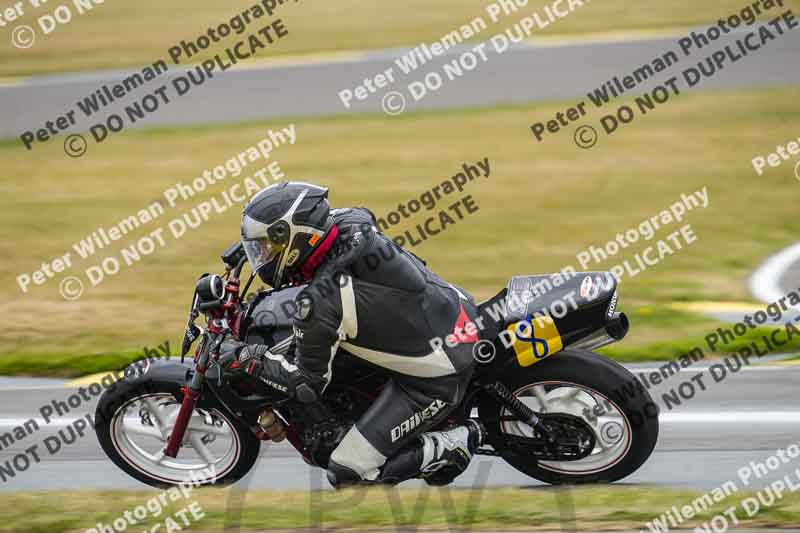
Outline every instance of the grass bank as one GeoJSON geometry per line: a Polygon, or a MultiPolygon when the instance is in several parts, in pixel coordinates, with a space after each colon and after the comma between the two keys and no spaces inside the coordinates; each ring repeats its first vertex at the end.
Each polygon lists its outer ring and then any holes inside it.
{"type": "MultiPolygon", "coordinates": [[[[749,159],[774,147],[774,139],[795,139],[800,88],[707,92],[681,96],[609,137],[602,137],[593,150],[577,149],[568,130],[535,144],[528,128],[531,122],[548,118],[564,107],[558,103],[403,115],[399,117],[370,116],[283,120],[240,125],[140,131],[116,135],[78,159],[67,159],[58,140],[27,153],[16,141],[0,143],[4,179],[0,184],[0,244],[3,299],[14,313],[0,334],[0,370],[27,373],[96,371],[169,340],[174,352],[180,341],[194,281],[199,273],[220,271],[219,253],[238,237],[240,206],[232,207],[179,238],[172,237],[166,224],[262,167],[255,165],[170,208],[161,193],[179,181],[187,183],[262,139],[267,129],[296,124],[298,140],[271,153],[288,179],[322,183],[330,188],[333,206],[367,205],[381,217],[460,171],[462,164],[489,158],[491,175],[466,184],[464,191],[444,197],[433,211],[425,210],[389,229],[394,236],[413,228],[463,196],[471,195],[478,209],[412,249],[438,273],[483,299],[497,292],[512,275],[552,272],[577,263],[576,254],[590,246],[600,246],[664,209],[685,194],[707,187],[710,207],[689,212],[682,223],[690,223],[698,240],[636,276],[623,278],[619,308],[632,316],[630,336],[612,352],[627,360],[657,359],[700,341],[719,325],[716,321],[670,308],[673,302],[748,300],[745,280],[764,257],[795,241],[800,227],[793,198],[798,186],[790,165],[756,176],[749,159]],[[109,227],[156,201],[163,205],[166,213],[83,261],[71,247],[100,226],[109,227]],[[80,300],[66,301],[59,293],[60,276],[22,294],[14,278],[70,250],[76,263],[68,273],[82,279],[86,288],[80,300]],[[162,226],[166,244],[126,267],[120,251],[162,226]],[[93,288],[84,271],[107,257],[116,257],[124,267],[93,288]]],[[[655,241],[639,241],[612,259],[587,265],[588,270],[603,270],[640,252],[655,241]]],[[[674,224],[655,233],[659,240],[681,225],[674,224]]]]}
{"type": "MultiPolygon", "coordinates": [[[[316,528],[377,529],[420,526],[427,530],[444,530],[454,527],[469,527],[474,530],[496,530],[555,531],[563,528],[578,531],[647,530],[646,524],[674,506],[690,505],[700,494],[695,492],[644,487],[591,487],[578,489],[555,489],[551,488],[472,490],[424,489],[388,489],[350,490],[337,492],[201,490],[179,499],[147,522],[150,527],[169,518],[184,526],[176,512],[193,502],[204,516],[195,522],[187,512],[193,531],[220,531],[238,525],[241,531],[284,529],[310,530],[316,528]]],[[[73,491],[41,493],[6,493],[0,513],[0,533],[57,533],[79,531],[109,523],[153,499],[156,493],[111,491],[73,491]]],[[[735,505],[741,527],[793,528],[800,524],[800,495],[788,494],[770,507],[765,506],[750,518],[740,503],[754,494],[736,492],[701,512],[681,526],[690,530],[735,505]]],[[[135,527],[143,531],[144,521],[135,527]]]]}

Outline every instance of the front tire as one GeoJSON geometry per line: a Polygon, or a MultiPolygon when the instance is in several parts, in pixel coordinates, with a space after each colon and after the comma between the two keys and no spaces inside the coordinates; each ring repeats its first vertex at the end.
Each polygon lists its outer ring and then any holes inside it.
{"type": "Polygon", "coordinates": [[[188,482],[198,485],[229,485],[247,474],[258,458],[260,442],[247,427],[221,409],[195,409],[189,424],[186,437],[176,459],[165,457],[163,452],[183,396],[180,385],[174,382],[157,380],[131,382],[124,380],[117,383],[116,387],[105,392],[98,403],[95,421],[95,430],[103,450],[114,463],[129,475],[142,482],[155,487],[164,488],[188,482]]]}
{"type": "Polygon", "coordinates": [[[488,440],[506,461],[518,470],[538,480],[553,484],[608,483],[627,477],[639,468],[650,456],[656,444],[659,430],[658,409],[647,392],[630,372],[615,362],[589,351],[580,349],[568,349],[536,364],[525,368],[515,367],[500,379],[517,397],[535,411],[546,413],[566,413],[583,418],[592,427],[597,442],[590,456],[576,461],[540,461],[529,455],[510,449],[504,436],[508,434],[523,438],[532,436],[531,428],[516,419],[494,399],[484,395],[479,402],[479,415],[488,432],[488,440]]]}

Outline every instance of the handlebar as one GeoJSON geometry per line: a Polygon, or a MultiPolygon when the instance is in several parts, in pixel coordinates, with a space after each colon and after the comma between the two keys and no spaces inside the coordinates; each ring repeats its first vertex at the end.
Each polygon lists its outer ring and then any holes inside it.
{"type": "Polygon", "coordinates": [[[247,260],[246,256],[242,256],[239,260],[236,266],[233,271],[232,276],[232,278],[238,281],[243,267],[247,260]]]}

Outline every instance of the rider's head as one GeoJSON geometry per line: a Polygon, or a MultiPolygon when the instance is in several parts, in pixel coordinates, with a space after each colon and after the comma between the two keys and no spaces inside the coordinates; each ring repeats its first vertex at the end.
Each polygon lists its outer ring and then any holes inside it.
{"type": "Polygon", "coordinates": [[[241,230],[241,239],[251,266],[264,282],[276,288],[295,282],[306,281],[311,277],[331,246],[338,232],[331,217],[326,188],[299,182],[288,182],[272,185],[259,192],[244,208],[241,230]]]}

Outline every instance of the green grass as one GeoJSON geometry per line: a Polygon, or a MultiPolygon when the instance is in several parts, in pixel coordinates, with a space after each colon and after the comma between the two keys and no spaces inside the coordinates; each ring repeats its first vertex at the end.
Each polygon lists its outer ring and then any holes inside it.
{"type": "MultiPolygon", "coordinates": [[[[697,343],[719,323],[671,309],[672,301],[748,300],[745,280],[763,258],[796,240],[799,228],[794,201],[798,186],[790,164],[757,177],[749,163],[752,156],[772,150],[776,142],[797,137],[799,88],[727,91],[683,95],[589,150],[577,149],[568,130],[536,144],[528,128],[531,122],[548,118],[563,105],[547,104],[402,115],[297,119],[297,145],[281,147],[272,153],[289,179],[316,182],[330,187],[333,206],[367,205],[380,216],[458,172],[462,163],[490,158],[492,177],[467,184],[464,194],[471,194],[480,209],[414,249],[438,274],[470,290],[479,300],[495,294],[512,275],[550,272],[576,264],[575,254],[590,245],[599,245],[666,207],[682,194],[708,186],[711,207],[686,215],[699,240],[636,277],[622,280],[619,309],[632,314],[631,334],[610,352],[628,360],[660,358],[697,343]]],[[[80,300],[69,302],[59,297],[59,278],[21,294],[14,278],[61,254],[100,225],[107,227],[160,198],[163,190],[179,181],[187,182],[263,138],[267,128],[285,127],[289,119],[232,126],[150,130],[116,135],[78,160],[65,157],[59,139],[27,153],[16,141],[1,142],[0,223],[0,277],[9,315],[0,337],[0,369],[20,373],[40,373],[37,369],[73,374],[123,365],[138,353],[167,339],[177,348],[183,330],[194,281],[199,273],[220,271],[219,253],[238,237],[239,207],[230,209],[179,239],[166,236],[166,246],[92,289],[82,272],[106,256],[119,256],[122,248],[234,183],[231,177],[167,213],[68,272],[82,277],[88,287],[80,300]]],[[[393,228],[394,235],[425,220],[426,213],[393,228]]],[[[615,261],[591,264],[590,270],[608,269],[615,261]]],[[[648,243],[639,243],[626,250],[628,259],[648,243]]],[[[454,193],[440,207],[462,196],[454,193]]]]}
{"type": "MultiPolygon", "coordinates": [[[[234,525],[238,509],[242,510],[238,525],[242,531],[280,529],[349,528],[356,529],[422,526],[426,529],[441,530],[450,527],[469,527],[477,531],[489,529],[537,531],[560,530],[562,526],[581,531],[647,530],[645,524],[674,505],[679,506],[692,502],[699,494],[691,491],[641,487],[598,487],[576,489],[496,489],[481,491],[438,489],[388,489],[378,488],[334,492],[284,491],[252,491],[244,493],[228,490],[196,490],[186,499],[180,499],[160,515],[161,520],[171,517],[183,526],[174,513],[195,500],[206,516],[192,524],[192,531],[220,531],[234,525]]],[[[152,499],[156,493],[115,491],[74,491],[42,493],[7,493],[0,511],[0,533],[56,533],[85,530],[100,523],[106,524],[152,499]]],[[[789,494],[748,520],[740,506],[737,513],[743,527],[787,528],[799,525],[800,495],[789,494]]],[[[699,525],[751,495],[736,492],[683,525],[688,529],[699,525]]],[[[158,522],[151,518],[149,526],[158,522]]]]}
{"type": "MultiPolygon", "coordinates": [[[[633,309],[629,315],[633,330],[639,327],[645,328],[652,326],[662,331],[686,329],[702,331],[691,335],[673,335],[663,340],[641,344],[624,342],[613,344],[600,350],[606,355],[620,361],[628,362],[672,360],[688,353],[699,347],[707,357],[718,357],[751,348],[754,342],[760,351],[769,351],[769,347],[762,341],[763,337],[768,337],[776,328],[782,332],[778,340],[784,340],[787,336],[784,328],[760,327],[747,330],[742,336],[737,336],[731,341],[716,341],[714,350],[710,349],[706,336],[717,335],[717,328],[730,329],[732,324],[722,323],[714,319],[692,313],[678,311],[665,307],[653,309],[647,308],[633,309]]],[[[800,351],[800,337],[794,336],[783,346],[774,346],[769,355],[790,353],[800,351]]]]}
{"type": "MultiPolygon", "coordinates": [[[[756,328],[735,339],[734,341],[721,344],[718,349],[711,351],[702,337],[685,337],[650,343],[642,346],[626,346],[624,342],[601,349],[602,353],[616,360],[626,362],[653,361],[661,361],[675,359],[690,352],[699,346],[706,356],[717,357],[751,348],[754,342],[762,353],[769,350],[762,340],[763,336],[768,336],[773,330],[769,328],[756,328]]],[[[800,338],[794,337],[785,346],[777,347],[768,354],[773,355],[791,353],[800,351],[800,338]]],[[[790,361],[796,359],[790,357],[790,361]]],[[[722,328],[727,325],[721,324],[722,328]]]]}
{"type": "MultiPolygon", "coordinates": [[[[37,29],[37,42],[29,49],[18,49],[8,44],[0,49],[0,75],[8,76],[144,65],[166,57],[168,49],[183,40],[195,40],[210,27],[214,27],[257,2],[253,0],[236,0],[232,2],[174,0],[167,3],[156,0],[141,0],[137,2],[104,2],[82,16],[75,15],[69,24],[59,26],[48,35],[42,35],[35,18],[52,11],[53,7],[35,10],[26,2],[25,16],[2,29],[4,37],[10,39],[11,29],[18,24],[27,24],[37,29]]],[[[340,0],[336,2],[311,2],[307,0],[281,8],[276,15],[282,17],[289,32],[289,37],[281,40],[279,45],[262,51],[260,57],[408,46],[436,40],[481,15],[490,26],[478,36],[481,41],[503,31],[522,17],[530,15],[549,2],[538,0],[530,2],[527,7],[492,24],[484,9],[492,2],[485,0],[407,0],[403,2],[367,2],[363,0],[340,0]]],[[[719,0],[701,3],[685,0],[638,2],[634,8],[623,0],[594,0],[542,30],[541,35],[583,34],[589,32],[623,31],[632,29],[659,30],[670,27],[703,25],[739,11],[747,3],[735,0],[719,0]]],[[[230,36],[208,50],[218,53],[242,38],[230,36]]],[[[799,0],[785,0],[785,6],[798,10],[799,0]]]]}
{"type": "Polygon", "coordinates": [[[29,354],[18,354],[4,355],[0,360],[0,375],[15,375],[61,377],[76,377],[114,370],[122,370],[131,363],[144,358],[142,352],[116,352],[112,351],[103,353],[69,354],[60,353],[46,354],[37,354],[34,358],[29,354]]]}

